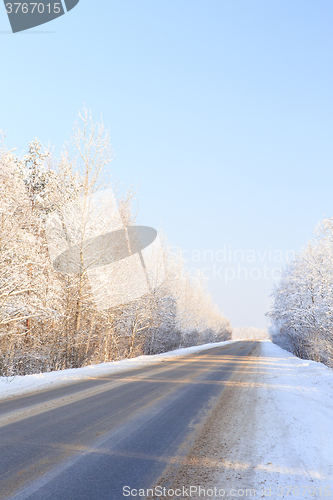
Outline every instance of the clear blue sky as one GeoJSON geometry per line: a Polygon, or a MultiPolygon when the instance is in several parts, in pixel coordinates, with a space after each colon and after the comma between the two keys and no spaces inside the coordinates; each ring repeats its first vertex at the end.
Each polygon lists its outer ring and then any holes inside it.
{"type": "Polygon", "coordinates": [[[58,151],[68,135],[78,110],[85,102],[97,120],[101,115],[110,128],[115,157],[112,167],[116,177],[128,184],[139,183],[140,222],[158,228],[162,226],[171,244],[185,249],[189,267],[204,270],[208,288],[221,309],[235,326],[253,325],[261,327],[266,324],[264,314],[268,307],[273,268],[282,265],[272,260],[288,250],[299,251],[311,236],[315,225],[323,216],[333,216],[332,119],[332,93],[333,5],[331,1],[285,0],[151,0],[93,1],[81,0],[77,7],[64,16],[31,32],[12,35],[4,7],[0,8],[1,78],[0,127],[6,131],[8,146],[26,149],[29,141],[36,137],[46,145],[51,142],[58,151]],[[255,252],[255,262],[242,263],[242,254],[248,257],[255,252]],[[233,252],[223,263],[223,249],[233,252]]]}

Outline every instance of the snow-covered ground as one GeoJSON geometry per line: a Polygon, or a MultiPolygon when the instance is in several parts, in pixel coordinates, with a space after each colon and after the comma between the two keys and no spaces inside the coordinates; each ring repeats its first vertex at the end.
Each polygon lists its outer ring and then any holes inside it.
{"type": "Polygon", "coordinates": [[[179,349],[165,353],[149,356],[147,355],[113,362],[97,364],[75,369],[70,369],[52,372],[6,378],[7,377],[0,377],[0,400],[7,398],[31,393],[39,390],[43,390],[61,386],[91,378],[102,376],[131,369],[139,368],[147,365],[156,363],[166,359],[174,358],[202,351],[208,349],[225,345],[234,341],[225,341],[218,343],[211,343],[203,345],[179,349]]]}
{"type": "Polygon", "coordinates": [[[300,359],[267,340],[261,340],[260,348],[244,367],[244,372],[235,384],[234,390],[239,394],[238,414],[233,408],[234,438],[229,441],[227,436],[221,432],[220,437],[229,444],[221,458],[222,466],[215,477],[218,484],[229,485],[242,493],[242,489],[253,488],[257,497],[286,498],[326,498],[333,497],[333,371],[321,363],[300,359]]]}
{"type": "Polygon", "coordinates": [[[257,453],[262,457],[256,469],[256,473],[263,485],[270,483],[276,496],[285,497],[296,497],[299,490],[299,496],[319,498],[333,496],[333,371],[321,363],[297,358],[269,341],[261,341],[261,357],[258,361],[262,379],[262,386],[258,388],[258,406],[257,410],[258,426],[256,440],[257,453]],[[287,486],[293,486],[293,490],[287,496],[287,486]],[[283,496],[282,491],[276,488],[280,485],[283,490],[283,496]]]}

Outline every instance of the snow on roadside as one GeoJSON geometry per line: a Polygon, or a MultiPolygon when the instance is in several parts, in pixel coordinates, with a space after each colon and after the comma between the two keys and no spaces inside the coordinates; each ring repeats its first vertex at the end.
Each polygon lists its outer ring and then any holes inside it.
{"type": "Polygon", "coordinates": [[[75,369],[69,369],[58,371],[30,375],[11,377],[0,377],[0,400],[32,393],[39,390],[44,390],[69,384],[93,378],[107,375],[142,367],[162,361],[166,359],[174,358],[229,344],[236,341],[230,340],[218,343],[211,343],[203,345],[179,349],[155,355],[145,355],[129,359],[87,366],[75,369]]]}
{"type": "Polygon", "coordinates": [[[262,458],[261,463],[256,469],[258,479],[284,489],[282,499],[286,496],[288,484],[296,488],[294,493],[290,492],[289,496],[296,496],[298,486],[300,497],[305,490],[304,496],[317,498],[333,496],[333,371],[321,363],[300,359],[269,341],[261,341],[261,354],[259,361],[263,386],[258,390],[261,396],[258,408],[258,419],[262,423],[256,436],[258,449],[262,458]]]}

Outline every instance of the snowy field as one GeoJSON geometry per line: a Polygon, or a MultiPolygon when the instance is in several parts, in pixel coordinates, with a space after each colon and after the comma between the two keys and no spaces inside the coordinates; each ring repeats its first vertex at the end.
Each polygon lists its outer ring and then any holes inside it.
{"type": "Polygon", "coordinates": [[[235,341],[230,340],[218,343],[211,343],[203,345],[179,349],[165,353],[148,356],[148,355],[117,361],[86,366],[81,368],[64,370],[23,376],[9,377],[0,377],[0,399],[18,396],[31,393],[39,390],[43,390],[61,386],[80,381],[137,368],[160,362],[166,359],[174,358],[229,344],[235,341]]]}

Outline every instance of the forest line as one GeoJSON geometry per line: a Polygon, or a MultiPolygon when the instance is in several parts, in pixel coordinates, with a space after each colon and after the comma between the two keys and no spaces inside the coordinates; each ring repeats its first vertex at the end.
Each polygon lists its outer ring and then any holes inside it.
{"type": "MultiPolygon", "coordinates": [[[[182,255],[171,252],[164,237],[161,246],[165,275],[162,284],[137,299],[103,309],[97,307],[92,288],[88,278],[88,270],[83,263],[78,272],[66,273],[55,270],[50,255],[46,224],[51,213],[60,218],[66,207],[103,189],[112,189],[117,201],[117,208],[124,228],[134,226],[137,214],[133,209],[134,189],[121,190],[118,183],[108,178],[113,155],[108,132],[102,123],[95,124],[88,110],[83,109],[74,125],[71,143],[64,148],[60,159],[56,159],[48,152],[44,152],[38,140],[31,142],[28,153],[21,158],[7,148],[3,137],[0,153],[0,376],[11,376],[72,368],[147,354],[153,354],[184,347],[229,339],[231,335],[230,322],[217,310],[200,279],[191,279],[186,270],[182,255]]],[[[115,268],[118,274],[123,272],[120,262],[115,268]]]]}

